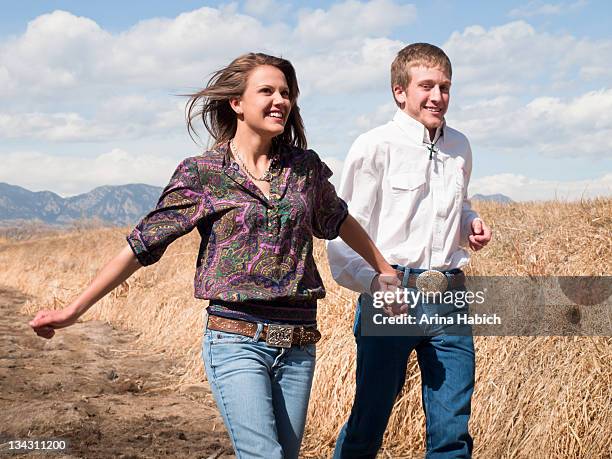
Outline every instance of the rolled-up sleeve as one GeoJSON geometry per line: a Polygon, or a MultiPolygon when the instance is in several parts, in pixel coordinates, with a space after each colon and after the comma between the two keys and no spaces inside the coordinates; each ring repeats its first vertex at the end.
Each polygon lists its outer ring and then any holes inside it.
{"type": "Polygon", "coordinates": [[[348,207],[345,201],[340,198],[337,194],[334,186],[328,179],[334,174],[329,167],[321,160],[315,152],[312,152],[314,159],[314,172],[313,177],[315,182],[312,221],[313,234],[316,238],[331,240],[337,238],[339,234],[340,227],[348,215],[348,207]]]}
{"type": "Polygon", "coordinates": [[[163,191],[154,210],[144,217],[127,237],[128,242],[139,262],[144,266],[152,264],[159,260],[171,242],[188,233],[212,212],[210,202],[203,189],[197,162],[195,158],[187,158],[179,164],[168,184],[163,191]]]}

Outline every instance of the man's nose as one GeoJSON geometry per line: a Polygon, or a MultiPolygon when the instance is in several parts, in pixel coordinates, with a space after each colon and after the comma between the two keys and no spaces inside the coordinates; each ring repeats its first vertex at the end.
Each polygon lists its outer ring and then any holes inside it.
{"type": "Polygon", "coordinates": [[[441,100],[441,93],[440,89],[438,85],[435,85],[432,89],[430,93],[430,100],[434,101],[438,101],[441,100]]]}

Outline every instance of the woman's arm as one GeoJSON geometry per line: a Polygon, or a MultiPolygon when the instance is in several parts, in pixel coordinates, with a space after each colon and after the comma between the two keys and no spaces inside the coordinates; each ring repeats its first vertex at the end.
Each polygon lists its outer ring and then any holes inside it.
{"type": "Polygon", "coordinates": [[[339,235],[347,245],[353,249],[357,253],[365,260],[379,273],[383,275],[391,275],[395,277],[396,273],[395,269],[390,266],[361,225],[349,214],[340,227],[339,235]]]}
{"type": "Polygon", "coordinates": [[[38,312],[33,320],[28,323],[38,335],[48,339],[53,337],[56,329],[63,328],[73,324],[84,313],[99,300],[127,279],[141,267],[130,246],[126,246],[109,262],[101,269],[92,282],[83,292],[80,296],[63,309],[59,310],[43,310],[38,312]]]}
{"type": "MultiPolygon", "coordinates": [[[[390,266],[367,233],[359,223],[349,214],[341,225],[339,234],[343,241],[368,262],[378,273],[371,282],[370,293],[374,294],[377,291],[394,291],[402,284],[397,276],[397,271],[391,266],[390,266]]],[[[408,307],[402,303],[390,302],[383,307],[384,311],[389,315],[397,315],[407,312],[408,307]]]]}

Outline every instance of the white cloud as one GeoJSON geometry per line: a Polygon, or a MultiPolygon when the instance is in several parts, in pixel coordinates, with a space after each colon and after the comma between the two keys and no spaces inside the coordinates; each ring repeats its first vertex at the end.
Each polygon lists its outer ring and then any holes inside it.
{"type": "Polygon", "coordinates": [[[141,96],[126,96],[112,98],[101,102],[94,118],[86,118],[75,112],[61,113],[63,112],[47,113],[36,112],[30,113],[0,113],[0,137],[9,139],[14,138],[38,139],[53,142],[97,142],[120,139],[139,138],[145,136],[166,135],[169,130],[184,128],[183,114],[184,110],[184,102],[148,99],[141,96]]]}
{"type": "MultiPolygon", "coordinates": [[[[372,113],[359,115],[355,120],[355,124],[361,133],[388,122],[392,119],[398,108],[396,104],[391,99],[389,102],[379,106],[372,113]]],[[[389,92],[389,99],[393,98],[389,90],[389,92]]]]}
{"type": "Polygon", "coordinates": [[[0,46],[0,62],[2,62],[2,75],[10,81],[15,91],[21,95],[37,96],[49,94],[55,91],[73,88],[83,80],[94,77],[93,71],[101,55],[99,51],[109,46],[112,39],[111,35],[104,31],[92,20],[82,17],[78,17],[63,11],[56,11],[50,14],[41,15],[29,23],[26,32],[20,37],[8,40],[0,46]]]}
{"type": "Polygon", "coordinates": [[[612,40],[608,39],[596,40],[580,39],[568,34],[553,34],[538,32],[534,27],[523,21],[517,21],[487,29],[481,26],[469,26],[461,32],[453,32],[443,46],[453,63],[453,93],[464,98],[479,98],[510,94],[530,96],[548,94],[556,88],[567,92],[577,87],[576,79],[583,78],[608,84],[607,78],[612,77],[612,68],[607,64],[612,58],[612,40]]]}
{"type": "Polygon", "coordinates": [[[130,183],[142,183],[163,186],[167,183],[178,162],[170,157],[128,152],[118,149],[114,149],[96,157],[69,157],[29,151],[1,154],[2,168],[0,168],[0,181],[19,185],[34,191],[47,190],[53,191],[63,196],[69,196],[89,191],[97,186],[108,185],[118,185],[130,183]],[[27,174],[22,173],[27,168],[27,174]]]}
{"type": "Polygon", "coordinates": [[[47,114],[43,113],[31,113],[11,115],[0,114],[0,136],[4,138],[36,138],[51,141],[103,140],[112,133],[103,127],[86,120],[79,113],[59,113],[47,114]]]}
{"type": "Polygon", "coordinates": [[[474,145],[482,150],[511,153],[518,151],[553,156],[581,157],[603,155],[612,150],[612,88],[596,91],[592,91],[572,99],[541,97],[534,99],[526,105],[516,98],[507,96],[477,102],[460,108],[455,112],[450,124],[467,134],[474,145]]]}
{"type": "Polygon", "coordinates": [[[579,0],[571,3],[565,2],[553,4],[549,3],[545,3],[540,0],[534,0],[517,8],[512,9],[507,15],[511,17],[531,17],[541,15],[557,15],[574,11],[587,5],[589,1],[583,0],[579,0]]]}
{"type": "Polygon", "coordinates": [[[101,91],[109,86],[122,89],[126,86],[144,88],[169,86],[175,88],[202,81],[208,73],[227,61],[227,56],[235,56],[254,48],[269,49],[274,46],[274,37],[282,36],[279,26],[264,27],[257,19],[228,10],[205,7],[170,19],[152,19],[141,21],[125,32],[112,34],[102,29],[92,20],[63,11],[42,15],[31,21],[23,35],[7,41],[0,46],[0,78],[12,82],[15,89],[8,95],[58,97],[57,91],[63,91],[61,96],[79,98],[93,90],[101,91]],[[81,89],[79,93],[67,92],[77,87],[81,89]]]}
{"type": "Polygon", "coordinates": [[[300,70],[300,83],[305,89],[305,94],[322,92],[326,94],[332,94],[336,97],[349,94],[361,89],[374,89],[378,90],[389,86],[389,77],[390,65],[396,54],[403,46],[402,42],[385,38],[367,38],[353,48],[340,50],[330,53],[325,52],[315,53],[296,59],[296,65],[300,70]]]}
{"type": "Polygon", "coordinates": [[[414,21],[417,15],[416,7],[414,5],[397,3],[392,0],[374,0],[367,2],[362,2],[354,0],[348,0],[341,3],[332,5],[328,10],[319,9],[311,10],[304,9],[298,13],[298,24],[296,30],[297,37],[312,43],[328,43],[337,39],[345,40],[351,37],[366,37],[370,36],[381,37],[386,35],[399,26],[404,26],[414,21]]]}
{"type": "Polygon", "coordinates": [[[595,179],[575,181],[563,181],[541,180],[529,178],[523,175],[511,174],[497,174],[472,180],[470,187],[470,194],[490,194],[501,193],[517,201],[548,200],[556,199],[563,200],[578,200],[582,198],[592,198],[600,196],[612,196],[612,174],[607,174],[595,179]]]}

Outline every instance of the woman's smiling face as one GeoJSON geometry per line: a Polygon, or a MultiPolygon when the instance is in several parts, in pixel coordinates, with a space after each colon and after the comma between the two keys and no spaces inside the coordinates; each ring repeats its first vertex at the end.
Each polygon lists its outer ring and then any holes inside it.
{"type": "Polygon", "coordinates": [[[281,70],[271,65],[260,65],[251,71],[246,82],[246,87],[240,98],[232,99],[230,103],[240,120],[244,122],[246,127],[250,130],[257,133],[263,137],[272,138],[283,133],[292,106],[289,89],[285,76],[281,70]]]}

